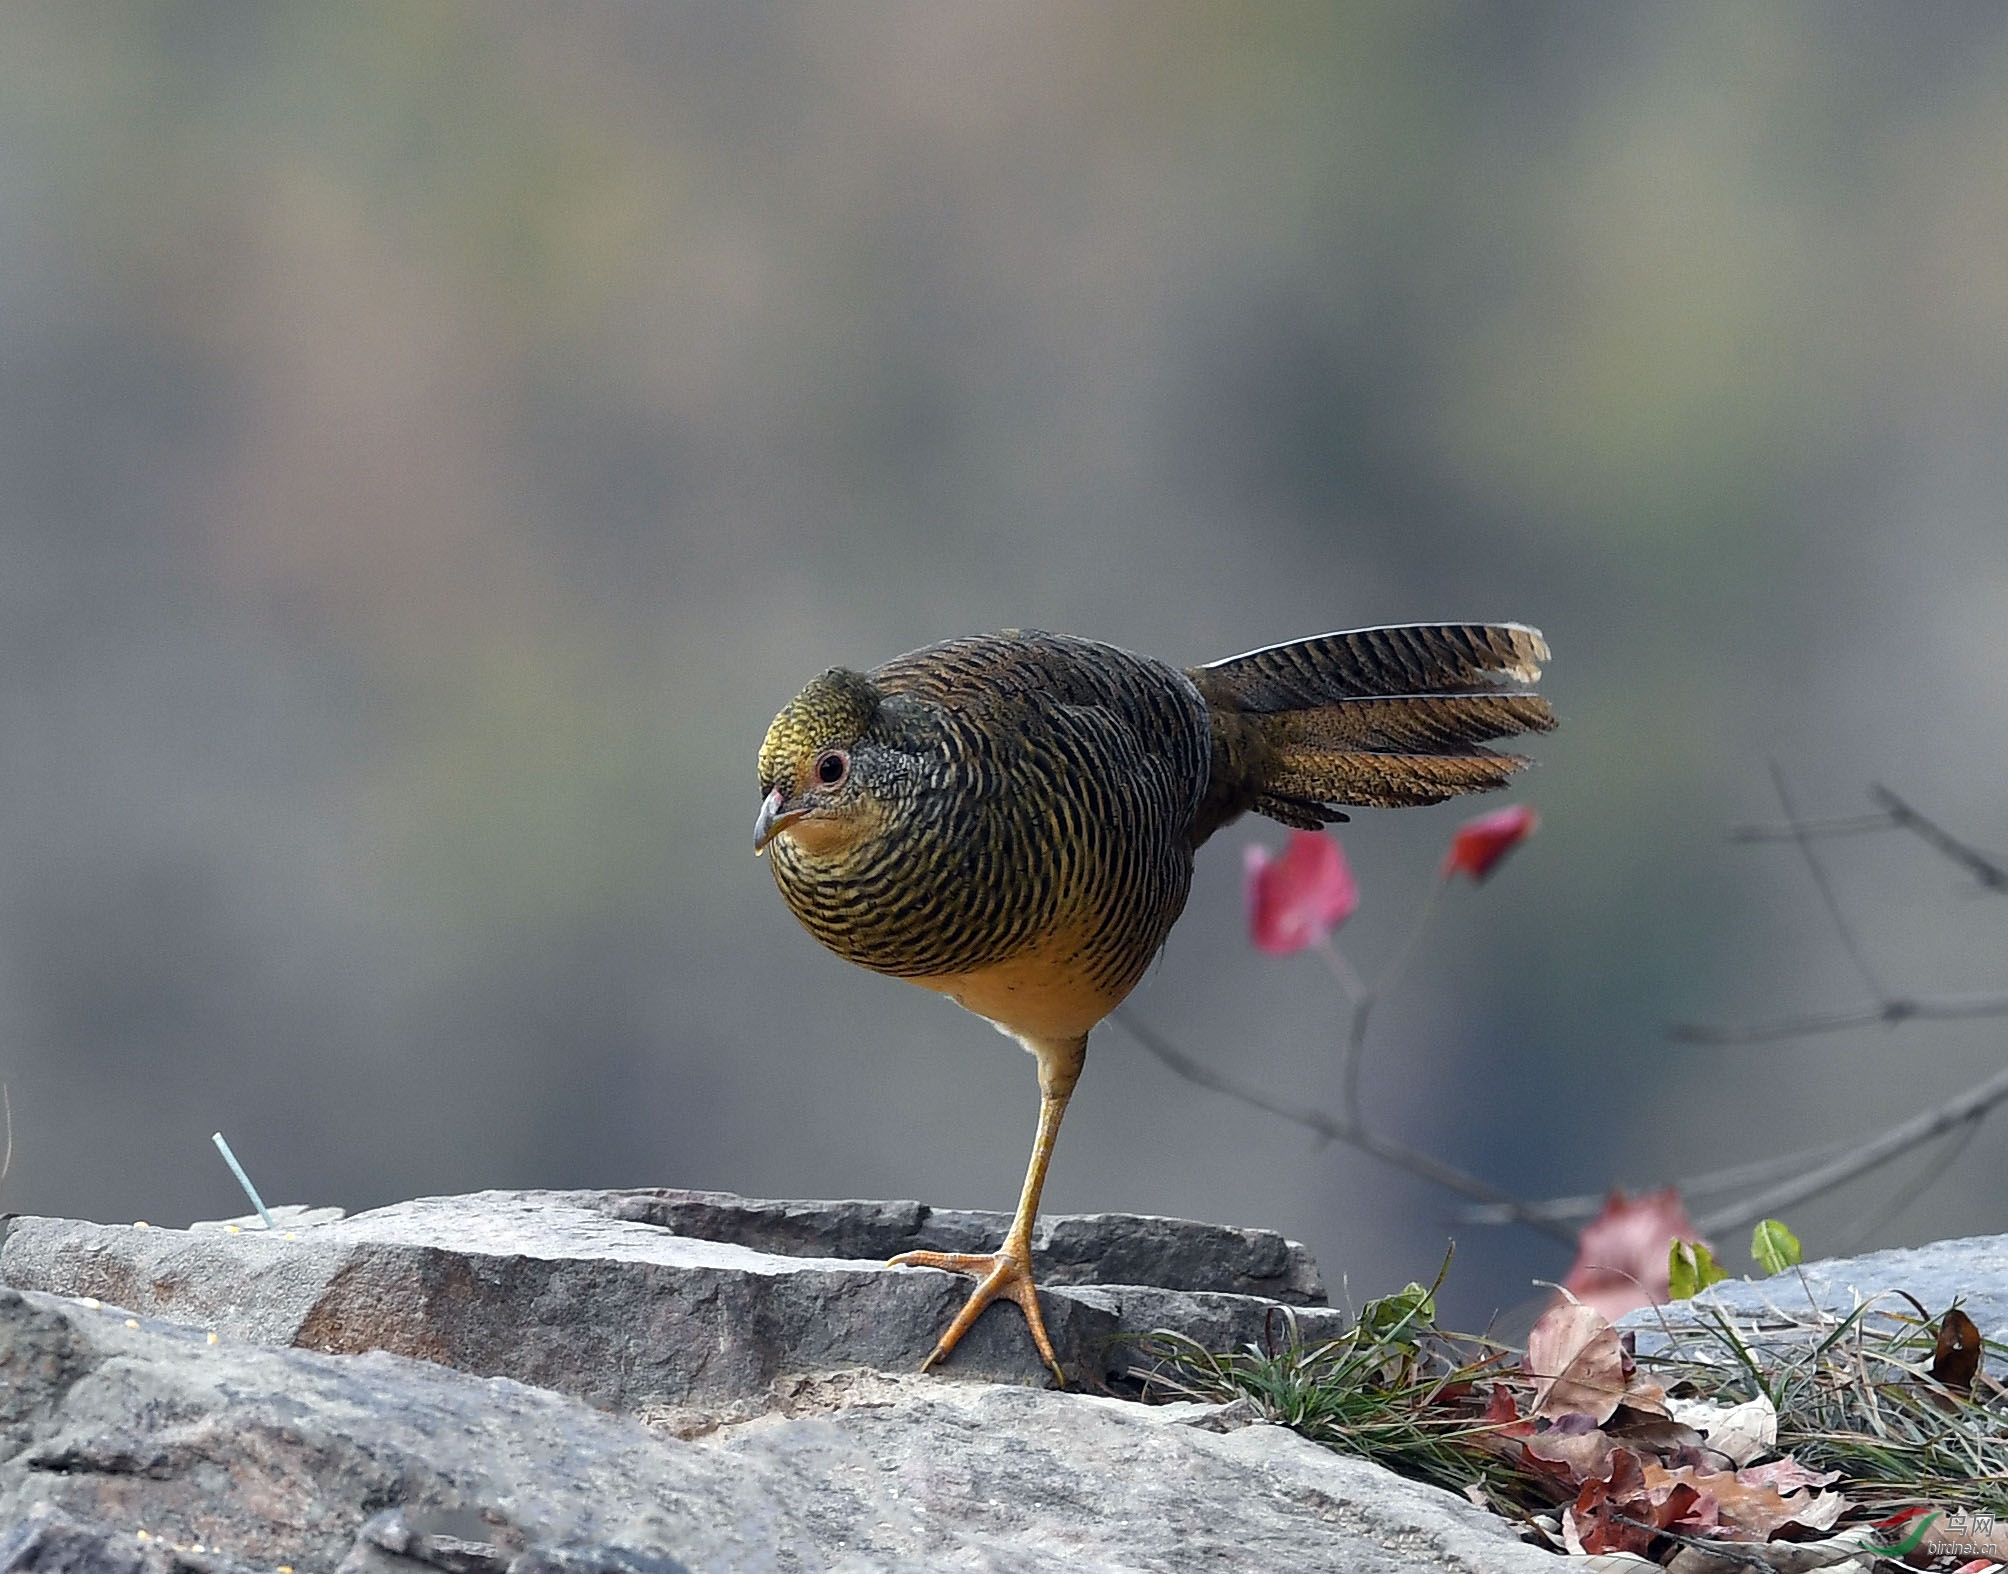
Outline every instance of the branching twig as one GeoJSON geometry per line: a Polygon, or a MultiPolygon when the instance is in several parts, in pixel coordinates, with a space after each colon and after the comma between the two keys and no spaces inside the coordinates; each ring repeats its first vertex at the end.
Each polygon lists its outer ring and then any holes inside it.
{"type": "Polygon", "coordinates": [[[1378,992],[1368,988],[1326,932],[1318,937],[1315,948],[1331,970],[1348,1002],[1348,1022],[1341,1052],[1340,1085],[1340,1121],[1357,1125],[1359,1118],[1357,1084],[1367,1028],[1378,992]]]}
{"type": "Polygon", "coordinates": [[[1944,856],[1971,872],[1986,888],[2008,890],[2008,870],[1955,837],[1879,783],[1870,788],[1884,814],[1845,821],[1800,820],[1778,765],[1772,762],[1772,778],[1788,821],[1782,828],[1751,828],[1741,839],[1790,839],[1798,846],[1853,965],[1874,998],[1873,1003],[1855,1008],[1795,1014],[1753,1024],[1718,1026],[1677,1023],[1668,1033],[1676,1041],[1724,1045],[1775,1042],[1846,1030],[1878,1023],[1893,1026],[1909,1020],[1962,1020],[2008,1014],[2008,995],[1915,997],[1893,994],[1882,984],[1843,913],[1824,868],[1811,847],[1811,838],[1818,830],[1900,828],[1911,831],[1944,856]]]}
{"type": "MultiPolygon", "coordinates": [[[[1857,1139],[1849,1137],[1812,1149],[1761,1159],[1679,1179],[1672,1183],[1686,1202],[1726,1194],[1790,1177],[1855,1148],[1857,1139]]],[[[1608,1202],[1608,1192],[1602,1192],[1549,1199],[1525,1205],[1526,1213],[1560,1223],[1581,1224],[1596,1216],[1608,1202]]],[[[1458,1222],[1492,1225],[1520,1222],[1515,1218],[1483,1205],[1460,1210],[1454,1217],[1458,1222]]]]}
{"type": "MultiPolygon", "coordinates": [[[[1335,948],[1326,945],[1327,959],[1352,1005],[1342,1064],[1342,1113],[1274,1098],[1189,1056],[1124,1009],[1112,1017],[1151,1055],[1184,1079],[1371,1155],[1476,1203],[1456,1215],[1463,1223],[1519,1224],[1572,1244],[1578,1227],[1603,1210],[1604,1193],[1527,1202],[1434,1157],[1371,1132],[1359,1114],[1355,1085],[1370,1013],[1406,964],[1443,884],[1439,879],[1423,906],[1416,930],[1377,985],[1366,990],[1335,948]]],[[[1885,988],[1851,926],[1811,842],[1814,837],[1899,828],[1909,830],[1991,889],[2008,891],[2008,868],[1953,837],[1885,787],[1872,787],[1882,814],[1822,821],[1800,819],[1781,770],[1772,764],[1773,781],[1786,816],[1785,826],[1745,828],[1738,840],[1792,840],[1801,853],[1850,960],[1876,1000],[1863,1007],[1790,1016],[1743,1026],[1679,1026],[1672,1036],[1696,1043],[1737,1044],[1777,1041],[1881,1023],[1892,1027],[1911,1020],[1963,1020],[2008,1015],[2008,994],[1921,997],[1892,994],[1885,988]]],[[[1699,1218],[1698,1232],[1718,1236],[1783,1212],[1950,1133],[1956,1139],[1894,1199],[1889,1217],[1917,1198],[1958,1155],[1992,1109],[2008,1099],[2008,1068],[1967,1090],[1864,1141],[1856,1137],[1689,1177],[1675,1183],[1682,1197],[1692,1200],[1762,1187],[1757,1193],[1699,1218]]]]}
{"type": "Polygon", "coordinates": [[[1731,1230],[1753,1224],[1842,1184],[1966,1122],[1977,1121],[2008,1097],[2008,1068],[1935,1107],[1894,1126],[1869,1140],[1851,1145],[1847,1153],[1738,1204],[1696,1221],[1702,1233],[1731,1230]]]}
{"type": "Polygon", "coordinates": [[[1125,1008],[1120,1008],[1110,1017],[1147,1052],[1185,1080],[1296,1124],[1329,1141],[1340,1141],[1394,1166],[1499,1211],[1505,1221],[1522,1223],[1565,1242],[1574,1243],[1575,1233],[1567,1224],[1541,1215],[1536,1209],[1485,1181],[1409,1146],[1372,1134],[1359,1121],[1342,1119],[1316,1107],[1282,1101],[1220,1072],[1184,1053],[1125,1008]]]}
{"type": "Polygon", "coordinates": [[[1881,1204],[1875,1211],[1846,1230],[1835,1244],[1836,1255],[1850,1255],[1899,1216],[1941,1177],[1963,1153],[1984,1122],[1985,1110],[1969,1117],[1920,1171],[1881,1204]]]}
{"type": "MultiPolygon", "coordinates": [[[[1742,1026],[1677,1026],[1671,1036],[1685,1041],[1716,1044],[1775,1042],[1881,1023],[1892,1027],[1911,1020],[1969,1020],[2008,1014],[2008,994],[1922,997],[1893,995],[1883,987],[1848,924],[1810,840],[1813,836],[1893,827],[1909,830],[1992,889],[2008,889],[2008,869],[1963,843],[1880,784],[1870,788],[1884,813],[1847,820],[1800,819],[1776,763],[1771,773],[1788,820],[1784,827],[1746,830],[1740,840],[1790,839],[1799,847],[1853,963],[1878,999],[1864,1007],[1794,1015],[1742,1026]]],[[[1744,1227],[1845,1183],[1939,1137],[1957,1131],[1956,1141],[1900,1195],[1899,1212],[1949,1165],[1995,1105],[2008,1099],[2008,1070],[1866,1141],[1849,1139],[1812,1151],[1677,1182],[1683,1196],[1693,1198],[1779,1178],[1759,1194],[1705,1216],[1697,1225],[1705,1234],[1744,1227]]],[[[1577,1196],[1533,1204],[1531,1210],[1547,1218],[1581,1220],[1593,1217],[1600,1200],[1577,1196]]],[[[1480,1222],[1500,1222],[1491,1210],[1475,1209],[1466,1215],[1480,1222]]]]}
{"type": "Polygon", "coordinates": [[[1871,834],[1894,829],[1908,830],[1967,871],[1990,891],[2008,893],[2008,864],[1984,853],[1955,837],[1882,784],[1870,784],[1870,795],[1882,806],[1879,812],[1860,815],[1796,820],[1781,824],[1757,824],[1734,827],[1729,836],[1736,842],[1798,841],[1807,838],[1871,834]]]}
{"type": "MultiPolygon", "coordinates": [[[[1803,830],[1797,830],[1794,839],[1831,919],[1854,966],[1870,992],[1879,1002],[1888,1003],[1891,994],[1883,986],[1845,915],[1825,870],[1803,830]]],[[[1775,759],[1768,763],[1774,787],[1789,824],[1798,829],[1801,822],[1791,798],[1782,769],[1775,759]]]]}
{"type": "MultiPolygon", "coordinates": [[[[1381,999],[1391,992],[1406,969],[1428,927],[1447,877],[1440,874],[1429,888],[1408,936],[1371,989],[1355,995],[1341,1070],[1342,1109],[1349,1120],[1359,1124],[1358,1082],[1371,1012],[1381,999]]],[[[1326,949],[1337,955],[1327,936],[1326,949]]]]}
{"type": "Polygon", "coordinates": [[[1911,831],[1943,855],[1972,873],[1983,886],[1993,891],[2008,892],[2008,867],[1957,839],[1880,783],[1871,785],[1870,793],[1883,807],[1893,823],[1911,831]]]}

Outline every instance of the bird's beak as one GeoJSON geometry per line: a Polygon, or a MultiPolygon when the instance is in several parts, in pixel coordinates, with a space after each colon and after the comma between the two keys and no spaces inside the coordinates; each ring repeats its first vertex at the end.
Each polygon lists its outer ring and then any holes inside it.
{"type": "Polygon", "coordinates": [[[777,786],[764,800],[755,825],[755,856],[761,853],[773,838],[801,818],[806,811],[800,809],[783,812],[783,790],[777,786]]]}

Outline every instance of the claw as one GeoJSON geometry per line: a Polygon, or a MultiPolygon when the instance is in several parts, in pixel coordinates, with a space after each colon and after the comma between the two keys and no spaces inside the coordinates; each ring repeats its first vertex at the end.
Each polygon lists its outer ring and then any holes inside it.
{"type": "Polygon", "coordinates": [[[1023,1311],[1040,1356],[1064,1389],[1067,1382],[1045,1327],[1028,1258],[1005,1249],[993,1254],[962,1254],[916,1251],[891,1258],[889,1266],[925,1267],[978,1276],[979,1282],[921,1367],[924,1373],[948,1356],[984,1310],[1000,1296],[1015,1301],[1023,1311]]]}

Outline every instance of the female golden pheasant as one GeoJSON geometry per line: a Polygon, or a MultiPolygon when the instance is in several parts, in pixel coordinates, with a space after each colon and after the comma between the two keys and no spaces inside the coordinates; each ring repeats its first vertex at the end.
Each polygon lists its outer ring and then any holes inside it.
{"type": "Polygon", "coordinates": [[[1091,640],[1016,630],[928,646],[864,674],[833,667],[814,680],[773,721],[760,752],[756,850],[772,848],[772,874],[791,909],[815,938],[852,962],[943,992],[1018,1039],[1037,1059],[1042,1103],[1031,1162],[1011,1226],[996,1254],[906,1253],[893,1262],[977,1274],[980,1282],[923,1367],[945,1358],[989,1302],[1006,1295],[1022,1307],[1043,1360],[1061,1376],[1031,1278],[1031,1232],[1058,1127],[1082,1067],[1088,1034],[1137,984],[1185,905],[1197,846],[1248,809],[1306,829],[1346,818],[1338,805],[1411,806],[1499,786],[1529,761],[1484,748],[1487,741],[1556,725],[1546,701],[1518,686],[1534,683],[1548,652],[1538,631],[1515,624],[1402,626],[1330,634],[1183,671],[1091,640]]]}

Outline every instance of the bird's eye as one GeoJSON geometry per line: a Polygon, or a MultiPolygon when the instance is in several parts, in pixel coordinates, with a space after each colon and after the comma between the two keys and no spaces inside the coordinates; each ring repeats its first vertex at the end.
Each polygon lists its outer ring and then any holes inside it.
{"type": "Polygon", "coordinates": [[[847,775],[849,766],[848,756],[842,750],[829,750],[820,755],[815,764],[815,771],[818,782],[825,787],[833,787],[841,784],[847,775]]]}

